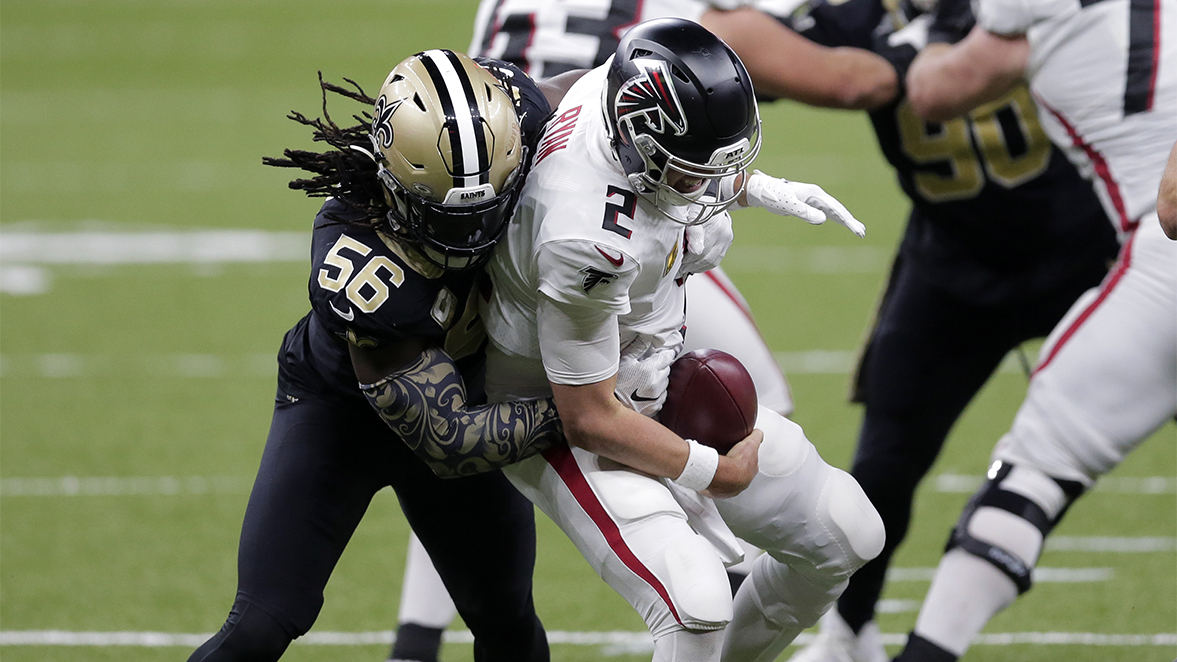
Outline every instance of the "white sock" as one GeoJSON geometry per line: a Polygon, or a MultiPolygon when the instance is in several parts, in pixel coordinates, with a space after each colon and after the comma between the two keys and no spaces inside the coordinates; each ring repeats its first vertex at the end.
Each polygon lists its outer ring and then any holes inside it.
{"type": "Polygon", "coordinates": [[[411,623],[435,629],[446,629],[457,613],[455,606],[424,548],[414,533],[410,538],[398,615],[398,623],[411,623]]]}
{"type": "Polygon", "coordinates": [[[991,564],[958,548],[950,551],[942,558],[920,612],[914,629],[916,633],[960,657],[965,653],[971,642],[993,616],[1011,604],[1017,597],[1017,588],[1011,579],[991,564]]]}

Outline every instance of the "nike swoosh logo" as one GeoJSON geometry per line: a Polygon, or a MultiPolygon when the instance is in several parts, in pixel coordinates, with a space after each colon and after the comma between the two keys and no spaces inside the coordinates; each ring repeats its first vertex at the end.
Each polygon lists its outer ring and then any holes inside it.
{"type": "Polygon", "coordinates": [[[614,266],[619,267],[624,263],[624,255],[619,252],[616,258],[610,255],[599,246],[595,246],[596,250],[614,266]]]}
{"type": "Polygon", "coordinates": [[[632,401],[639,402],[648,402],[657,400],[659,398],[657,396],[653,397],[643,397],[638,395],[636,388],[630,397],[632,401]]]}
{"type": "Polygon", "coordinates": [[[334,306],[333,302],[329,301],[329,305],[332,310],[340,317],[346,321],[350,322],[354,320],[355,315],[354,310],[350,309],[345,313],[334,306]]]}

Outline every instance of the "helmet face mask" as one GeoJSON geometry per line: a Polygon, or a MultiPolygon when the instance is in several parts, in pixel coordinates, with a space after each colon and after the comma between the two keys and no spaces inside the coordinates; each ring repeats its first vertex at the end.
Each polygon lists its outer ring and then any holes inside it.
{"type": "Polygon", "coordinates": [[[749,76],[738,58],[723,42],[699,25],[680,19],[659,19],[635,26],[621,40],[609,68],[604,104],[614,150],[634,190],[670,219],[683,224],[699,224],[734,203],[742,191],[737,175],[749,166],[760,149],[760,120],[749,76]]]}
{"type": "Polygon", "coordinates": [[[389,209],[387,216],[390,229],[402,240],[415,246],[428,260],[447,270],[464,270],[480,265],[488,256],[505,229],[521,186],[526,154],[514,105],[494,76],[460,53],[436,49],[412,56],[392,69],[374,106],[370,138],[389,209]]]}

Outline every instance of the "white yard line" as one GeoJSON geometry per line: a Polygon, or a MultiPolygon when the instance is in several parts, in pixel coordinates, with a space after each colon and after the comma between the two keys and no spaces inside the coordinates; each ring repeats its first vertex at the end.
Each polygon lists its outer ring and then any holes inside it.
{"type": "MultiPolygon", "coordinates": [[[[57,630],[25,630],[21,631],[0,631],[0,646],[102,646],[179,647],[196,648],[212,634],[149,632],[80,632],[57,630]]],[[[1070,632],[1015,632],[1011,633],[987,633],[979,635],[973,644],[998,646],[1027,645],[1144,646],[1177,646],[1177,633],[1141,634],[1113,634],[1070,632]]],[[[649,633],[622,631],[600,632],[550,631],[547,633],[550,644],[563,645],[608,646],[635,652],[653,649],[649,633]]],[[[296,640],[296,644],[341,646],[391,644],[395,634],[390,631],[367,632],[311,632],[296,640]]],[[[452,644],[470,644],[474,639],[468,630],[445,632],[445,642],[452,644]]],[[[906,633],[888,633],[882,635],[884,645],[902,645],[906,640],[906,633]]],[[[793,643],[798,646],[809,643],[815,635],[803,632],[793,643]]]]}

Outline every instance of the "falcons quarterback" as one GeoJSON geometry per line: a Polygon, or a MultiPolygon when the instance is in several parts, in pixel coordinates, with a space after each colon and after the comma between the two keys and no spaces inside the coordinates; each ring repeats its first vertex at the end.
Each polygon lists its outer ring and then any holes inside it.
{"type": "Polygon", "coordinates": [[[721,40],[690,20],[661,19],[634,26],[620,41],[612,60],[577,80],[560,103],[537,148],[535,162],[504,240],[487,266],[494,286],[482,310],[489,336],[486,392],[493,402],[553,395],[570,442],[503,469],[514,485],[560,526],[598,573],[641,614],[655,639],[654,661],[770,659],[832,604],[855,569],[879,552],[885,536],[878,516],[852,477],[824,462],[797,424],[762,406],[754,433],[722,457],[710,446],[682,439],[651,418],[664,400],[669,366],[682,347],[685,293],[681,279],[716,266],[731,240],[730,206],[756,206],[816,223],[832,218],[861,236],[864,227],[819,187],[746,172],[760,146],[760,120],[749,76],[738,58],[721,40]],[[733,601],[723,566],[742,556],[735,535],[765,550],[733,601]]]}
{"type": "Polygon", "coordinates": [[[1177,244],[1166,237],[1157,218],[1157,192],[1177,128],[1177,0],[981,0],[975,5],[977,25],[959,44],[930,47],[915,59],[907,80],[915,112],[932,121],[954,117],[1026,78],[1038,101],[1039,115],[1048,134],[1093,181],[1097,194],[1124,241],[1119,260],[1103,284],[1078,300],[1044,344],[1026,397],[1008,433],[997,443],[986,483],[972,497],[953,532],[913,632],[898,660],[948,662],[957,660],[987,621],[1031,587],[1032,573],[1046,537],[1075,500],[1177,411],[1177,244]]]}

